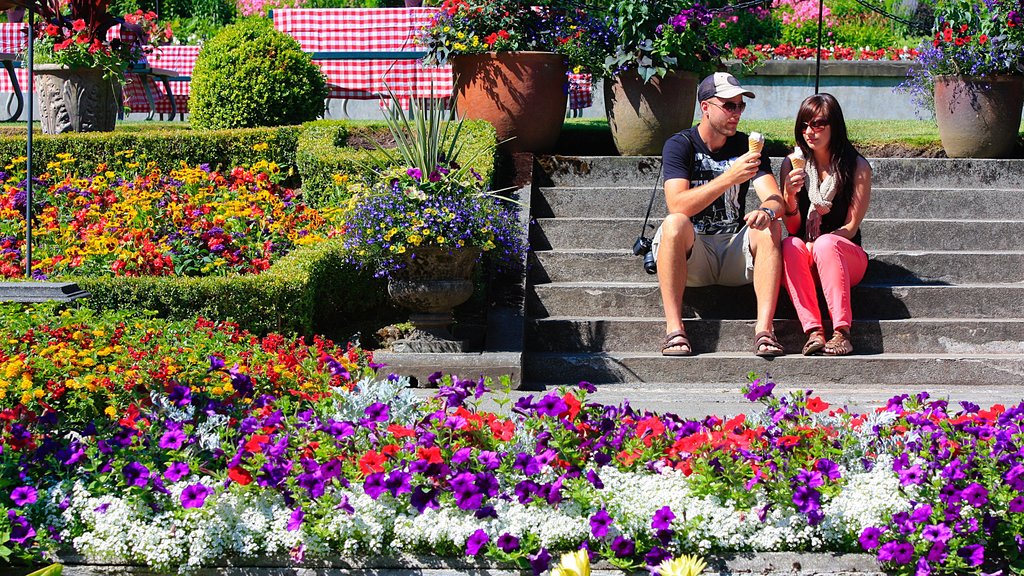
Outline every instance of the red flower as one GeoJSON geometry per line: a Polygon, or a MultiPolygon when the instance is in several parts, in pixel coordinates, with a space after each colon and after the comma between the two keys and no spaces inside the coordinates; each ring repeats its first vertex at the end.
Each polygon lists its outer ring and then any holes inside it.
{"type": "Polygon", "coordinates": [[[251,474],[243,468],[236,466],[229,469],[228,474],[229,478],[240,485],[247,485],[252,482],[253,478],[251,474]]]}
{"type": "Polygon", "coordinates": [[[60,28],[52,24],[48,24],[45,29],[45,34],[52,37],[60,35],[60,28]]]}
{"type": "Polygon", "coordinates": [[[944,42],[948,42],[951,41],[953,37],[952,31],[951,29],[947,27],[948,28],[944,29],[942,33],[944,42]]]}
{"type": "Polygon", "coordinates": [[[807,409],[814,413],[819,413],[829,408],[829,404],[821,399],[820,397],[814,397],[807,400],[807,409]]]}
{"type": "Polygon", "coordinates": [[[73,30],[80,32],[86,28],[86,24],[84,19],[76,19],[72,24],[73,30]]]}
{"type": "Polygon", "coordinates": [[[361,457],[358,462],[361,473],[365,476],[370,474],[372,472],[383,472],[383,464],[385,460],[384,456],[372,450],[370,450],[361,457]]]}
{"type": "Polygon", "coordinates": [[[960,28],[960,32],[961,34],[965,33],[968,29],[970,27],[966,24],[962,24],[960,28]]]}
{"type": "Polygon", "coordinates": [[[985,44],[988,40],[988,36],[984,34],[983,34],[979,36],[978,40],[979,44],[985,44]]]}
{"type": "Polygon", "coordinates": [[[485,38],[484,41],[488,46],[492,46],[496,43],[498,38],[496,33],[492,33],[485,38]]]}
{"type": "Polygon", "coordinates": [[[439,464],[443,463],[443,459],[441,455],[439,447],[435,446],[428,448],[420,448],[417,453],[420,458],[428,462],[428,464],[439,464]]]}
{"type": "Polygon", "coordinates": [[[261,435],[253,435],[247,442],[244,447],[246,451],[253,453],[260,453],[262,450],[262,446],[270,441],[270,437],[266,435],[261,435]]]}

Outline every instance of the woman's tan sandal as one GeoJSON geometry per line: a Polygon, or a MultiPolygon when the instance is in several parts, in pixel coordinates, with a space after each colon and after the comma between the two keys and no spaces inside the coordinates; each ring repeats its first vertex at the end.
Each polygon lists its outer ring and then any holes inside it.
{"type": "Polygon", "coordinates": [[[852,342],[850,340],[849,335],[840,330],[836,330],[831,338],[824,348],[824,354],[831,356],[843,356],[851,354],[853,350],[852,342]]]}
{"type": "Polygon", "coordinates": [[[760,357],[772,357],[784,355],[785,351],[773,333],[769,331],[763,331],[755,334],[755,354],[760,357]]]}
{"type": "Polygon", "coordinates": [[[824,333],[821,329],[816,329],[808,333],[808,339],[802,349],[802,354],[806,356],[814,355],[822,350],[826,344],[824,333]]]}
{"type": "Polygon", "coordinates": [[[662,356],[691,356],[693,353],[690,343],[684,330],[676,330],[665,335],[663,340],[662,351],[662,356]]]}

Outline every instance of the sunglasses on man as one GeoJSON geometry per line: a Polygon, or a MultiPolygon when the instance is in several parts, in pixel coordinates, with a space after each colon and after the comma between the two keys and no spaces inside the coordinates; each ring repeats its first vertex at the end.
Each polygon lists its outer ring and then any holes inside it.
{"type": "Polygon", "coordinates": [[[747,106],[745,102],[736,103],[734,102],[726,102],[723,104],[719,104],[714,102],[708,101],[708,103],[713,105],[723,110],[729,114],[734,115],[739,114],[743,112],[747,106]]]}

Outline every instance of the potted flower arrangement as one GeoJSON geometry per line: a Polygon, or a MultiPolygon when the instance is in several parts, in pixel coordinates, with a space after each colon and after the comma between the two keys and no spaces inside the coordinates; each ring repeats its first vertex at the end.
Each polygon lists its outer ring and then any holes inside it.
{"type": "Polygon", "coordinates": [[[35,71],[41,107],[41,121],[44,134],[71,131],[113,131],[119,105],[118,85],[123,83],[126,69],[144,58],[151,44],[170,40],[170,29],[157,26],[155,13],[139,11],[118,19],[109,12],[110,0],[15,0],[15,4],[36,12],[41,19],[36,23],[34,50],[35,71]],[[123,25],[120,36],[108,41],[108,32],[117,24],[123,25]],[[75,102],[66,101],[70,94],[75,102]]]}
{"type": "Polygon", "coordinates": [[[911,71],[910,77],[902,86],[913,94],[918,103],[927,108],[933,105],[943,147],[949,157],[1006,157],[1012,153],[1017,143],[1024,97],[1024,12],[1017,0],[946,0],[937,6],[932,39],[923,44],[919,52],[920,69],[911,71]]]}
{"type": "Polygon", "coordinates": [[[413,122],[397,107],[389,111],[388,122],[397,145],[394,152],[382,149],[375,160],[377,167],[369,182],[354,179],[347,184],[345,193],[351,195],[345,208],[345,245],[353,263],[388,279],[388,292],[396,303],[412,311],[413,334],[399,343],[408,351],[449,352],[461,351],[461,343],[454,341],[447,327],[453,322],[452,309],[470,298],[473,292],[472,272],[482,253],[496,253],[503,263],[514,265],[519,262],[523,249],[515,204],[489,192],[481,177],[474,171],[460,165],[461,146],[457,143],[462,121],[442,121],[445,107],[443,99],[428,99],[412,105],[413,122]]]}
{"type": "Polygon", "coordinates": [[[600,22],[557,0],[524,3],[513,0],[445,0],[440,10],[423,32],[421,41],[428,51],[427,62],[452,64],[455,77],[455,90],[460,116],[487,120],[495,126],[503,148],[509,151],[539,152],[549,150],[556,143],[564,118],[567,98],[566,71],[599,70],[603,58],[601,51],[593,49],[594,32],[601,29],[600,22]]]}
{"type": "Polygon", "coordinates": [[[609,8],[612,32],[617,41],[605,64],[605,72],[610,76],[605,83],[605,105],[614,140],[622,155],[657,155],[670,135],[692,125],[697,83],[701,77],[716,70],[720,63],[720,51],[710,37],[708,32],[714,18],[708,8],[689,0],[666,2],[655,0],[613,0],[609,8]]]}

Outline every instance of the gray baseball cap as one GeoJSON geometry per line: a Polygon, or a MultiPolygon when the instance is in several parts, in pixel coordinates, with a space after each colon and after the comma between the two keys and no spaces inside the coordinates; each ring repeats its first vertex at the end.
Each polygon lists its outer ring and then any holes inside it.
{"type": "Polygon", "coordinates": [[[713,97],[726,98],[731,98],[739,95],[743,95],[750,98],[755,98],[754,93],[742,87],[733,75],[725,72],[718,72],[704,78],[699,85],[697,91],[698,101],[703,101],[713,97]]]}

